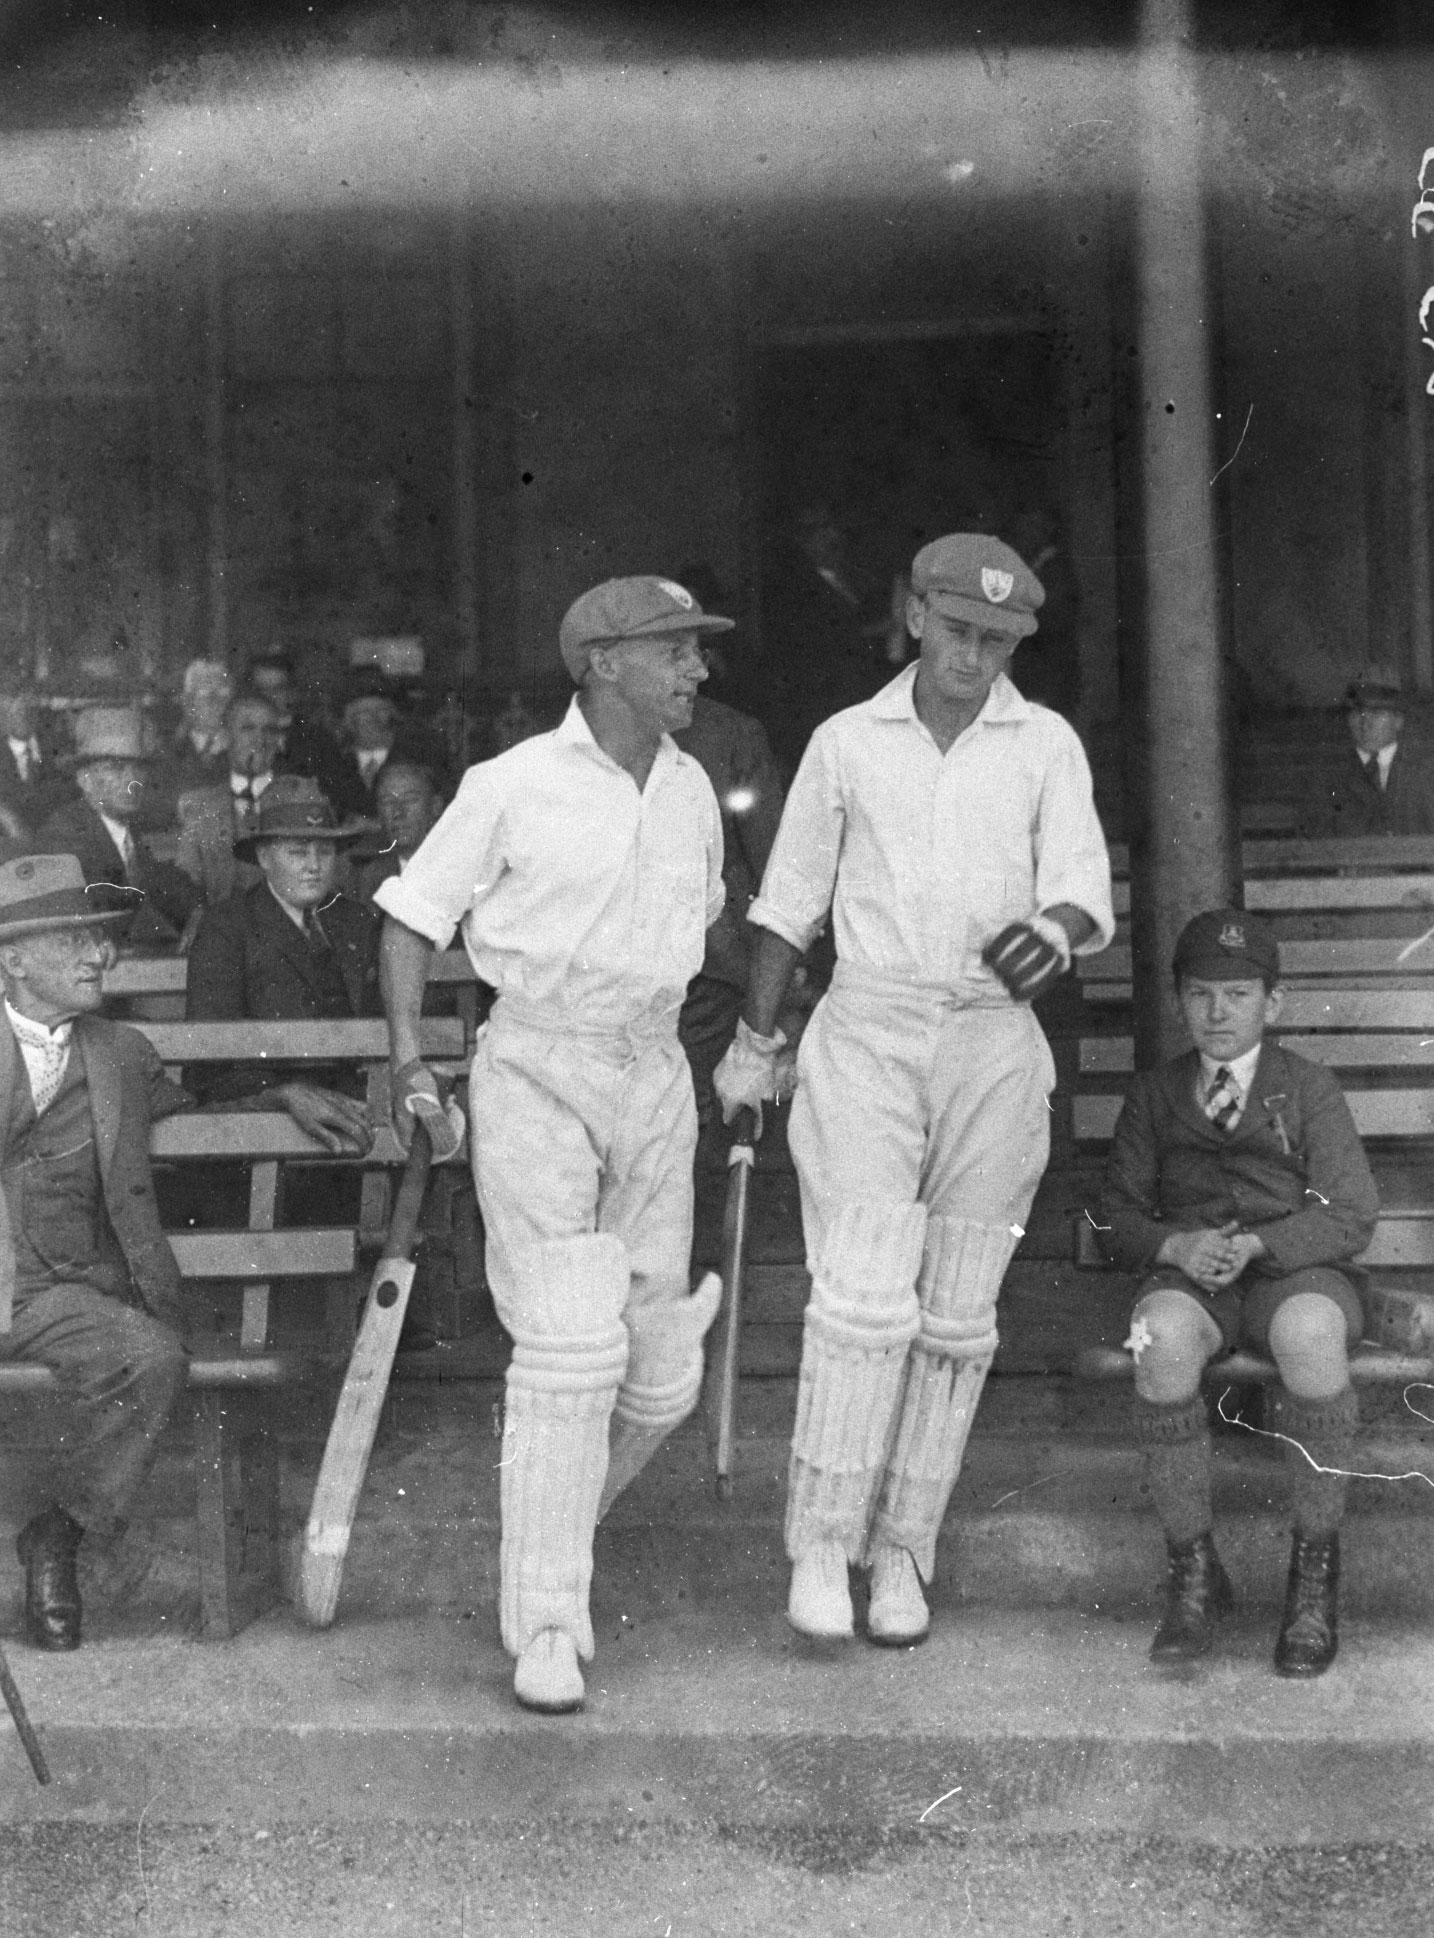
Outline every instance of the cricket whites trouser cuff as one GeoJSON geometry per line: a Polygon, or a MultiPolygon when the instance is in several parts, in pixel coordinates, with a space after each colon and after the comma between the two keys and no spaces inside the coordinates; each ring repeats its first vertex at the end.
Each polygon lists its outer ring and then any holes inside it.
{"type": "Polygon", "coordinates": [[[936,1540],[960,1469],[974,1416],[997,1344],[996,1307],[1001,1282],[1019,1236],[1011,1228],[952,1218],[930,1218],[918,1287],[921,1310],[919,1328],[912,1346],[898,1424],[865,1555],[869,1562],[880,1545],[892,1545],[908,1549],[924,1582],[934,1575],[936,1540]]]}
{"type": "Polygon", "coordinates": [[[794,1562],[816,1547],[837,1543],[854,1562],[862,1555],[874,1496],[885,1465],[909,1347],[920,1321],[915,1287],[927,1222],[924,1206],[858,1202],[844,1206],[833,1221],[822,1257],[815,1262],[812,1296],[805,1317],[801,1371],[789,1471],[785,1537],[787,1555],[794,1562]]]}
{"type": "Polygon", "coordinates": [[[629,1336],[622,1317],[631,1282],[627,1249],[612,1235],[596,1234],[542,1243],[517,1260],[520,1283],[512,1360],[507,1377],[501,1475],[500,1612],[503,1645],[516,1658],[545,1627],[568,1632],[585,1661],[595,1652],[589,1609],[593,1532],[607,1468],[610,1418],[628,1360],[629,1336]]]}
{"type": "Polygon", "coordinates": [[[614,1406],[607,1474],[597,1512],[599,1522],[620,1494],[644,1468],[664,1439],[691,1414],[699,1398],[704,1368],[703,1341],[720,1305],[722,1285],[717,1273],[708,1273],[691,1296],[632,1309],[627,1316],[630,1345],[627,1369],[614,1406]]]}

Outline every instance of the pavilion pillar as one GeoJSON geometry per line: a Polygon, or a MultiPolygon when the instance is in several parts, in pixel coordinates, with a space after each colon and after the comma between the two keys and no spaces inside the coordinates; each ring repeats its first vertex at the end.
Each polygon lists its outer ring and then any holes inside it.
{"type": "Polygon", "coordinates": [[[1189,0],[1142,0],[1139,56],[1135,263],[1139,367],[1140,486],[1144,597],[1133,695],[1144,741],[1134,765],[1136,788],[1130,821],[1137,1056],[1142,1066],[1187,1045],[1168,970],[1175,939],[1186,920],[1198,910],[1234,900],[1239,892],[1238,830],[1230,783],[1215,535],[1215,475],[1222,460],[1213,451],[1208,335],[1209,307],[1201,126],[1190,37],[1189,0]]]}

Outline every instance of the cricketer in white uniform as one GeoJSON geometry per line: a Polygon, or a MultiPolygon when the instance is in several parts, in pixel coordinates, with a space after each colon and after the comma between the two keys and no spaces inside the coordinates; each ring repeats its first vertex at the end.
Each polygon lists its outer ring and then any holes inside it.
{"type": "Polygon", "coordinates": [[[515,1343],[507,1382],[501,1482],[501,1627],[521,1703],[551,1713],[579,1707],[594,1646],[589,1610],[593,1531],[607,1506],[697,1402],[704,1340],[721,1289],[714,1276],[689,1297],[696,1117],[689,1067],[676,1035],[679,1010],[723,901],[721,812],[706,773],[669,736],[691,722],[694,696],[706,673],[698,636],[730,628],[675,582],[644,576],[607,581],[576,600],[560,626],[560,652],[579,689],[561,726],[468,770],[456,796],[400,875],[382,884],[374,898],[387,914],[380,969],[390,1023],[396,1109],[433,1107],[437,1083],[418,1059],[417,1029],[429,955],[459,928],[477,974],[498,992],[474,1055],[469,1092],[473,1172],[487,1235],[487,1269],[498,1312],[515,1343]]]}
{"type": "Polygon", "coordinates": [[[1019,639],[1034,631],[1043,588],[1015,552],[991,537],[958,534],[929,543],[915,558],[906,620],[921,657],[871,700],[834,715],[815,730],[794,781],[751,920],[761,933],[737,1038],[715,1077],[726,1113],[774,1095],[778,1010],[793,967],[832,913],[838,959],[834,977],[801,1042],[790,1125],[811,1278],[789,1478],[785,1544],[793,1567],[787,1618],[800,1633],[827,1640],[853,1633],[848,1564],[872,1568],[868,1637],[896,1647],[925,1637],[936,1540],[996,1343],[996,1296],[1049,1155],[1048,1103],[1055,1067],[1029,1002],[1068,968],[1072,951],[1104,948],[1113,934],[1109,865],[1081,742],[1061,715],[1024,700],[1004,672],[1019,639]]]}

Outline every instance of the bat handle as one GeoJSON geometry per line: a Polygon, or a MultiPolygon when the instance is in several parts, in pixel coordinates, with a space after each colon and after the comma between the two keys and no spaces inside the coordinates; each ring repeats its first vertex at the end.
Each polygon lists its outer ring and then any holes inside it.
{"type": "Polygon", "coordinates": [[[14,1681],[4,1654],[0,1650],[0,1691],[9,1710],[37,1781],[42,1785],[50,1784],[51,1774],[38,1738],[31,1724],[18,1688],[14,1681]]]}

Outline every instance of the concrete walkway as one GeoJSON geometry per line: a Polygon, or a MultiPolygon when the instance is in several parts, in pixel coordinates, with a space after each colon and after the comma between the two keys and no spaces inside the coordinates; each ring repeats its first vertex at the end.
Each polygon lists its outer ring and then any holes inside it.
{"type": "MultiPolygon", "coordinates": [[[[1146,1660],[1162,1554],[1131,1452],[1102,1423],[1101,1407],[1049,1381],[994,1387],[942,1542],[931,1641],[919,1650],[811,1649],[786,1629],[780,1515],[790,1388],[754,1390],[733,1500],[716,1501],[700,1431],[684,1431],[599,1532],[593,1607],[599,1646],[585,1715],[548,1721],[517,1710],[496,1633],[497,1391],[470,1383],[396,1388],[371,1474],[335,1627],[314,1635],[280,1609],[226,1645],[193,1640],[183,1448],[166,1455],[135,1548],[150,1573],[123,1608],[92,1594],[85,1648],[71,1657],[43,1657],[16,1639],[19,1571],[4,1541],[7,1649],[56,1774],[50,1789],[34,1785],[14,1737],[0,1734],[0,1811],[11,1820],[246,1822],[533,1820],[894,1828],[1157,1831],[1218,1843],[1427,1840],[1434,1829],[1434,1487],[1422,1480],[1357,1483],[1349,1537],[1342,1656],[1330,1675],[1309,1687],[1280,1681],[1268,1666],[1287,1552],[1278,1450],[1244,1437],[1219,1445],[1221,1542],[1243,1602],[1210,1664],[1171,1678],[1146,1660]]],[[[1361,1452],[1361,1466],[1434,1474],[1434,1449],[1404,1430],[1383,1433],[1361,1452]]],[[[310,1483],[318,1447],[295,1419],[288,1460],[296,1508],[310,1483]]]]}

